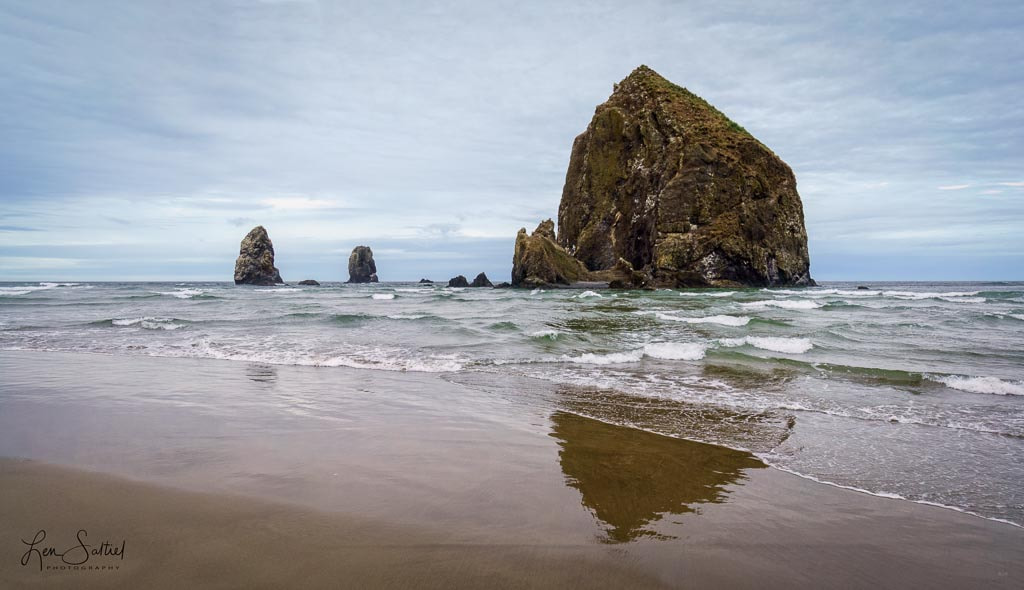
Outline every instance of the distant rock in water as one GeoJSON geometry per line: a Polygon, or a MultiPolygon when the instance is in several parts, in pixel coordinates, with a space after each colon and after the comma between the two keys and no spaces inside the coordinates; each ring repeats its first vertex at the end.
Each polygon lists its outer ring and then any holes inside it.
{"type": "Polygon", "coordinates": [[[367,246],[358,246],[353,249],[348,261],[349,283],[374,283],[378,282],[377,271],[371,248],[367,246]]]}
{"type": "Polygon", "coordinates": [[[518,287],[533,287],[557,284],[567,285],[589,278],[587,268],[555,242],[554,222],[549,219],[540,223],[532,234],[527,234],[525,227],[519,230],[515,244],[511,285],[518,287]]]}
{"type": "Polygon", "coordinates": [[[517,239],[512,283],[517,286],[583,280],[606,280],[622,287],[653,286],[682,287],[812,285],[802,205],[791,169],[769,149],[703,99],[672,83],[643,65],[618,84],[607,101],[598,106],[589,127],[575,139],[559,208],[557,241],[547,221],[528,237],[522,230],[517,239]],[[571,257],[582,262],[586,273],[580,275],[548,242],[555,242],[571,257]]]}
{"type": "Polygon", "coordinates": [[[303,280],[298,282],[298,285],[307,286],[320,286],[320,283],[318,281],[310,279],[306,279],[308,280],[303,280]]]}
{"type": "Polygon", "coordinates": [[[469,283],[465,276],[459,275],[449,280],[448,287],[469,287],[469,283]]]}
{"type": "Polygon", "coordinates": [[[512,287],[511,283],[507,282],[501,282],[493,286],[496,289],[503,289],[512,287]]]}
{"type": "Polygon", "coordinates": [[[477,288],[482,287],[493,287],[492,283],[487,277],[485,273],[481,272],[482,273],[478,274],[469,286],[477,288]]]}
{"type": "Polygon", "coordinates": [[[432,284],[435,282],[433,281],[425,278],[421,278],[419,281],[420,284],[432,284]]]}
{"type": "Polygon", "coordinates": [[[236,261],[234,273],[234,284],[267,285],[281,284],[283,281],[278,270],[274,265],[274,250],[273,245],[264,227],[259,225],[250,231],[241,242],[239,255],[236,261]]]}

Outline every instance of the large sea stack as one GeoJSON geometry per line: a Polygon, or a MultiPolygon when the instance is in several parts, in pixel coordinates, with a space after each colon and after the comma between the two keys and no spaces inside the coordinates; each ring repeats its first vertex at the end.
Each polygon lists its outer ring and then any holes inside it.
{"type": "MultiPolygon", "coordinates": [[[[606,103],[599,105],[589,126],[574,142],[558,214],[558,234],[554,242],[584,266],[588,275],[574,279],[563,271],[559,280],[607,280],[616,286],[663,286],[674,287],[811,285],[807,240],[802,207],[793,172],[780,158],[741,127],[705,101],[645,66],[641,66],[619,83],[606,103]]],[[[527,277],[549,280],[546,268],[535,269],[529,260],[521,260],[519,254],[545,260],[562,258],[547,245],[550,235],[525,236],[522,230],[517,240],[513,284],[529,283],[527,277]]]]}
{"type": "Polygon", "coordinates": [[[358,246],[353,249],[348,261],[348,270],[350,277],[347,283],[375,283],[379,281],[376,272],[376,267],[371,248],[367,246],[358,246]]]}
{"type": "Polygon", "coordinates": [[[272,285],[284,283],[278,270],[274,265],[274,250],[273,245],[264,227],[258,226],[250,231],[241,242],[239,255],[236,261],[234,276],[234,284],[272,285]]]}

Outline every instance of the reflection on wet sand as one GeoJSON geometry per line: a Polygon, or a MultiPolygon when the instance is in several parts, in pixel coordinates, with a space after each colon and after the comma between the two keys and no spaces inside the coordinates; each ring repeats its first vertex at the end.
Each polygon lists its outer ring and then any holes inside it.
{"type": "Polygon", "coordinates": [[[643,536],[661,537],[650,525],[668,514],[696,512],[700,503],[723,503],[728,493],[727,487],[745,480],[744,471],[766,466],[750,454],[717,446],[658,435],[628,427],[618,426],[560,411],[552,415],[552,436],[558,439],[560,464],[568,485],[580,491],[583,504],[605,525],[608,543],[628,542],[643,536]]]}
{"type": "Polygon", "coordinates": [[[260,383],[275,383],[277,380],[277,368],[272,365],[254,364],[249,364],[246,369],[246,376],[252,381],[260,383]]]}
{"type": "Polygon", "coordinates": [[[760,411],[729,408],[711,404],[695,402],[685,402],[669,398],[638,396],[611,390],[564,386],[558,389],[558,407],[572,413],[592,417],[607,423],[626,425],[671,436],[741,447],[756,452],[768,452],[787,440],[796,421],[791,415],[775,410],[760,411]]]}

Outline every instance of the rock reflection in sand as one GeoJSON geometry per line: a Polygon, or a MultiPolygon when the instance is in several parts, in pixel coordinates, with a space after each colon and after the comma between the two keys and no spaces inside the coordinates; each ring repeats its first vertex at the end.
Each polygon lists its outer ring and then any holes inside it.
{"type": "Polygon", "coordinates": [[[697,512],[699,504],[724,502],[728,493],[727,487],[742,482],[746,470],[764,468],[764,464],[750,454],[721,447],[658,435],[635,429],[606,423],[559,410],[551,416],[553,437],[558,438],[560,464],[568,485],[578,490],[582,496],[581,503],[605,525],[608,543],[628,542],[644,536],[661,537],[651,526],[665,515],[697,512]]]}
{"type": "Polygon", "coordinates": [[[246,376],[252,381],[259,383],[275,383],[277,380],[277,369],[274,365],[256,364],[249,364],[246,369],[246,376]]]}

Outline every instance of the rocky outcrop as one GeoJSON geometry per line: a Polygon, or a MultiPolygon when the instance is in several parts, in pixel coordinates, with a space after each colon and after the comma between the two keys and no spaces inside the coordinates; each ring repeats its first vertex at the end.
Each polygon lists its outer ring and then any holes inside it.
{"type": "Polygon", "coordinates": [[[419,281],[420,284],[432,284],[435,282],[433,281],[425,278],[421,278],[419,281]]]}
{"type": "Polygon", "coordinates": [[[487,277],[485,273],[481,272],[481,273],[477,275],[470,285],[470,287],[478,288],[483,287],[492,287],[494,286],[490,280],[487,277]]]}
{"type": "Polygon", "coordinates": [[[308,280],[303,280],[298,282],[298,285],[307,286],[320,286],[320,283],[318,281],[310,279],[306,279],[308,280]]]}
{"type": "Polygon", "coordinates": [[[378,282],[377,271],[371,248],[367,246],[358,246],[353,249],[348,261],[349,283],[374,283],[378,282]]]}
{"type": "Polygon", "coordinates": [[[585,266],[573,257],[555,242],[554,222],[549,219],[540,223],[532,234],[527,234],[525,227],[519,230],[515,244],[511,284],[516,287],[533,287],[558,284],[567,285],[589,279],[589,273],[585,266]]]}
{"type": "Polygon", "coordinates": [[[259,225],[250,231],[241,242],[239,255],[236,261],[234,273],[234,284],[271,285],[283,283],[280,273],[274,265],[274,250],[273,245],[264,227],[259,225]]]}
{"type": "Polygon", "coordinates": [[[459,275],[449,280],[448,287],[469,287],[469,283],[465,276],[459,275]]]}
{"type": "Polygon", "coordinates": [[[602,274],[620,286],[766,286],[814,284],[809,275],[809,258],[802,205],[792,170],[768,148],[704,100],[641,65],[619,84],[606,102],[598,106],[590,125],[574,142],[559,210],[557,239],[552,239],[553,229],[546,221],[529,237],[522,229],[517,237],[513,285],[572,282],[580,273],[566,258],[580,260],[586,272],[602,274]]]}

